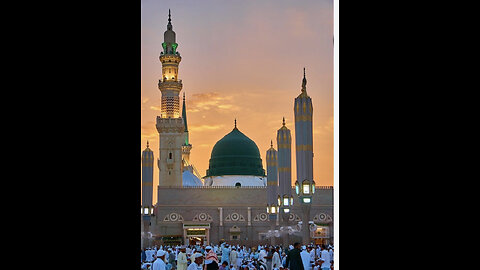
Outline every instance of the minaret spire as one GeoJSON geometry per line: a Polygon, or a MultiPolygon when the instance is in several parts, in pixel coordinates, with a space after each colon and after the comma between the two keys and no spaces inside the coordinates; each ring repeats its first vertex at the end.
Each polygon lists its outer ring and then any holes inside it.
{"type": "Polygon", "coordinates": [[[302,82],[302,92],[305,92],[306,90],[306,85],[307,83],[305,71],[305,66],[304,68],[304,76],[302,82]]]}
{"type": "Polygon", "coordinates": [[[167,26],[167,30],[172,30],[171,17],[170,9],[169,8],[168,22],[167,26]]]}
{"type": "MultiPolygon", "coordinates": [[[[188,132],[187,119],[186,110],[185,93],[184,91],[183,96],[182,113],[183,123],[184,121],[184,128],[185,126],[184,132],[188,132]]],[[[188,141],[186,144],[188,145],[188,141]]]]}

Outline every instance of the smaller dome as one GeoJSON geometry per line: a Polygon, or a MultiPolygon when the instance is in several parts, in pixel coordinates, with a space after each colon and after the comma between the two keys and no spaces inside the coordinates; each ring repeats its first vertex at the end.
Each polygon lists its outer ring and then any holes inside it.
{"type": "Polygon", "coordinates": [[[182,182],[183,186],[203,186],[203,184],[201,180],[188,170],[185,170],[182,175],[182,182]]]}

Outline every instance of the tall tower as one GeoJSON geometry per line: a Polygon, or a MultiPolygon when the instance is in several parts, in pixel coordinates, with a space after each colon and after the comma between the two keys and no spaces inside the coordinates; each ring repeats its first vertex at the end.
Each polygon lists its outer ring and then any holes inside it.
{"type": "Polygon", "coordinates": [[[182,88],[182,81],[178,79],[178,67],[181,60],[180,54],[176,50],[178,45],[175,41],[175,33],[172,29],[171,18],[169,9],[169,15],[167,29],[164,33],[164,41],[162,44],[163,50],[160,54],[159,58],[162,65],[162,79],[159,80],[158,87],[162,94],[161,101],[161,115],[156,118],[156,127],[159,134],[159,157],[158,161],[159,173],[159,186],[182,186],[182,145],[184,142],[184,120],[180,117],[179,106],[179,93],[182,88]]]}
{"type": "Polygon", "coordinates": [[[271,147],[267,150],[266,154],[267,176],[267,202],[268,206],[278,206],[277,200],[278,178],[278,166],[277,151],[273,147],[273,142],[271,142],[271,147]]]}
{"type": "Polygon", "coordinates": [[[313,181],[313,132],[312,127],[313,107],[311,98],[307,95],[306,88],[306,84],[307,82],[305,74],[305,67],[304,70],[304,77],[303,77],[301,94],[295,99],[294,109],[295,121],[296,157],[297,175],[297,180],[300,185],[305,184],[307,180],[310,185],[313,181]]]}
{"type": "Polygon", "coordinates": [[[278,163],[279,186],[278,193],[282,201],[282,205],[289,206],[291,203],[291,191],[292,187],[291,176],[291,133],[289,129],[285,126],[285,118],[283,118],[282,126],[277,132],[278,163]]]}
{"type": "Polygon", "coordinates": [[[303,77],[301,93],[295,100],[294,110],[295,120],[296,158],[296,163],[297,179],[295,184],[296,188],[296,192],[299,196],[302,213],[302,227],[301,231],[303,244],[306,244],[310,243],[310,233],[309,226],[311,205],[314,191],[313,170],[313,137],[312,122],[313,110],[312,101],[306,92],[306,84],[305,67],[304,69],[304,77],[303,77]]]}
{"type": "MultiPolygon", "coordinates": [[[[142,207],[143,209],[152,207],[153,185],[153,172],[154,156],[153,152],[149,147],[149,143],[147,140],[147,147],[142,153],[142,207]]],[[[142,213],[146,213],[143,210],[142,213]]]]}
{"type": "MultiPolygon", "coordinates": [[[[184,161],[183,165],[190,166],[189,158],[190,156],[190,152],[192,148],[192,146],[189,142],[189,137],[187,121],[186,109],[185,98],[185,93],[183,93],[183,94],[182,117],[184,125],[184,141],[182,145],[182,160],[184,161]]],[[[190,167],[189,170],[191,169],[190,167]]]]}

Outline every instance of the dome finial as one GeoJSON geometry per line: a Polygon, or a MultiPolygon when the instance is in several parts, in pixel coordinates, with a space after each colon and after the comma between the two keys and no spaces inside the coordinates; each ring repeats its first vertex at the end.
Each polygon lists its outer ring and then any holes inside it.
{"type": "Polygon", "coordinates": [[[285,117],[283,117],[283,121],[282,125],[285,126],[285,117]]]}
{"type": "Polygon", "coordinates": [[[273,140],[271,140],[271,148],[273,148],[273,140]]]}
{"type": "Polygon", "coordinates": [[[237,124],[236,117],[234,121],[235,125],[235,128],[237,128],[237,124]]]}
{"type": "Polygon", "coordinates": [[[147,148],[149,148],[149,141],[147,139],[147,148]]]}

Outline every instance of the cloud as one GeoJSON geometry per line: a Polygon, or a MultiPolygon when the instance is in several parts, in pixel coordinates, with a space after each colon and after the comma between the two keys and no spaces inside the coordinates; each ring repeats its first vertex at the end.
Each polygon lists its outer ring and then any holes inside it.
{"type": "Polygon", "coordinates": [[[193,95],[191,99],[187,100],[187,112],[193,113],[198,112],[212,111],[220,113],[227,111],[234,111],[239,110],[239,107],[235,105],[233,95],[222,95],[217,92],[206,92],[204,93],[198,93],[193,95]]]}
{"type": "Polygon", "coordinates": [[[220,129],[224,127],[223,123],[222,125],[207,125],[193,126],[189,126],[189,131],[197,132],[208,131],[216,130],[220,129]]]}

